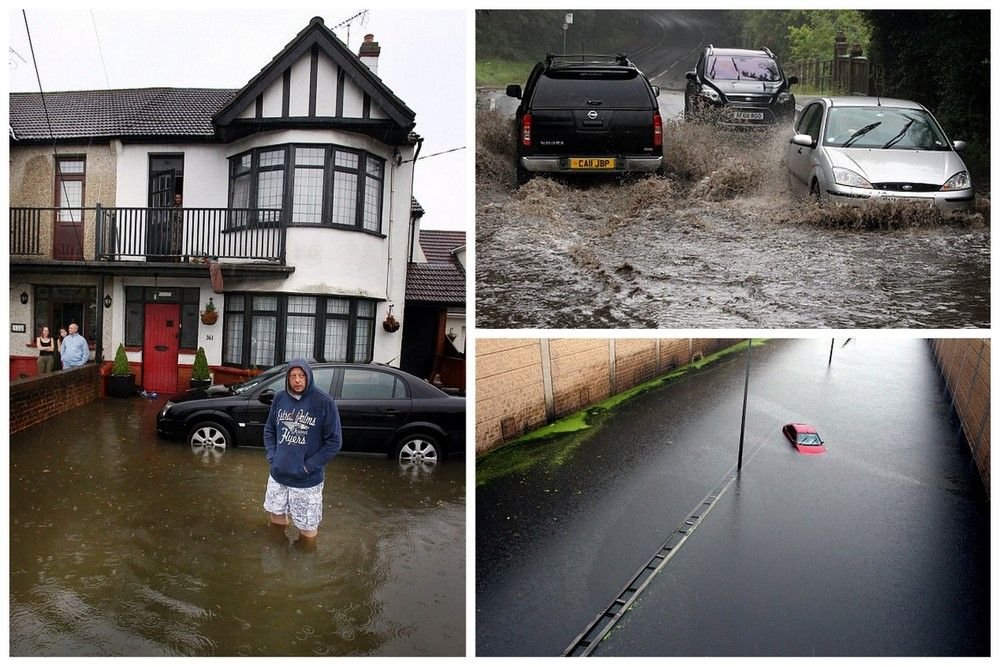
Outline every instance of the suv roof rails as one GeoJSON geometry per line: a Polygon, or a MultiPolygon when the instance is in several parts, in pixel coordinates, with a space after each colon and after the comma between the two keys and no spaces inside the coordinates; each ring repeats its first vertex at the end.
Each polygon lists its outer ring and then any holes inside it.
{"type": "Polygon", "coordinates": [[[765,52],[769,57],[774,58],[775,58],[774,53],[767,47],[761,47],[761,50],[765,52]]]}
{"type": "Polygon", "coordinates": [[[580,64],[612,64],[622,66],[633,66],[633,63],[629,60],[625,54],[621,53],[613,55],[609,54],[593,54],[589,53],[567,54],[559,54],[547,53],[545,61],[546,67],[551,67],[555,64],[559,65],[580,64]]]}

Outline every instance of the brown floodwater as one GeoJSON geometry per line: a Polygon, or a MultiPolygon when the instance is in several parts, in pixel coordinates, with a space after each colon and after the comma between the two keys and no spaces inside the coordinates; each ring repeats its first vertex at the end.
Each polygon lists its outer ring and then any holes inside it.
{"type": "Polygon", "coordinates": [[[859,207],[818,206],[790,187],[781,161],[788,137],[780,133],[732,133],[704,124],[671,120],[664,124],[666,175],[661,178],[536,178],[520,188],[513,187],[513,124],[505,110],[477,113],[476,324],[488,328],[742,328],[960,328],[990,326],[990,205],[988,187],[979,191],[973,211],[953,215],[915,204],[873,203],[859,207]]]}
{"type": "Polygon", "coordinates": [[[10,437],[10,653],[14,656],[342,656],[460,656],[465,654],[465,470],[463,460],[446,461],[434,471],[401,470],[385,459],[339,455],[327,468],[324,515],[314,551],[299,549],[294,527],[281,536],[271,533],[261,507],[268,469],[262,449],[234,449],[213,457],[195,453],[183,443],[166,442],[155,437],[155,415],[163,400],[101,400],[10,437]]]}

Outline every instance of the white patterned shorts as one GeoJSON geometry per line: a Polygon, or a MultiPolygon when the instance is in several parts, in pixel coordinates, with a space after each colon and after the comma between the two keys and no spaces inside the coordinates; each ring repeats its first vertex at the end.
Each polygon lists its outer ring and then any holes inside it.
{"type": "Polygon", "coordinates": [[[289,487],[276,482],[269,474],[263,507],[266,511],[273,514],[289,514],[295,526],[302,531],[315,531],[322,519],[323,499],[323,483],[307,488],[289,487]]]}

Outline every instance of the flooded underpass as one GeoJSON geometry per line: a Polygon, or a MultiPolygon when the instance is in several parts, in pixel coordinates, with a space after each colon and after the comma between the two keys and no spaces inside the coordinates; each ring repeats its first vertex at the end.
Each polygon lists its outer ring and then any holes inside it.
{"type": "Polygon", "coordinates": [[[401,470],[385,459],[339,455],[327,468],[323,520],[314,550],[300,548],[294,527],[281,536],[270,532],[261,503],[268,470],[262,449],[236,449],[214,456],[195,453],[185,445],[155,438],[155,414],[163,401],[101,400],[10,437],[10,653],[14,656],[56,655],[201,656],[456,656],[465,654],[465,461],[448,461],[431,471],[401,470]]]}
{"type": "MultiPolygon", "coordinates": [[[[950,215],[922,206],[886,203],[853,208],[818,205],[789,187],[780,159],[787,137],[777,134],[724,132],[706,124],[669,121],[664,128],[667,176],[629,180],[536,178],[518,189],[513,186],[512,126],[507,111],[482,111],[477,114],[477,324],[482,327],[599,328],[773,327],[778,328],[854,327],[943,328],[989,327],[990,211],[988,192],[981,193],[972,212],[950,215]]],[[[660,110],[676,105],[663,100],[678,95],[664,91],[660,110]]]]}

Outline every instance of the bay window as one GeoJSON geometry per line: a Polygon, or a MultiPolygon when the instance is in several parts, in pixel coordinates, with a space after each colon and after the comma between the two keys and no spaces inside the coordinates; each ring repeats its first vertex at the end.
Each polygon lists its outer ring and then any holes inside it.
{"type": "Polygon", "coordinates": [[[372,361],[375,326],[376,302],[370,299],[298,294],[233,294],[227,294],[225,306],[223,363],[241,367],[266,368],[299,357],[318,361],[367,362],[372,361]]]}
{"type": "MultiPolygon", "coordinates": [[[[254,149],[230,158],[230,209],[274,209],[255,218],[260,222],[278,224],[280,210],[289,214],[289,225],[317,225],[352,229],[381,234],[385,160],[364,151],[333,145],[292,144],[254,149]]],[[[245,220],[240,214],[234,213],[233,221],[245,220]]]]}

